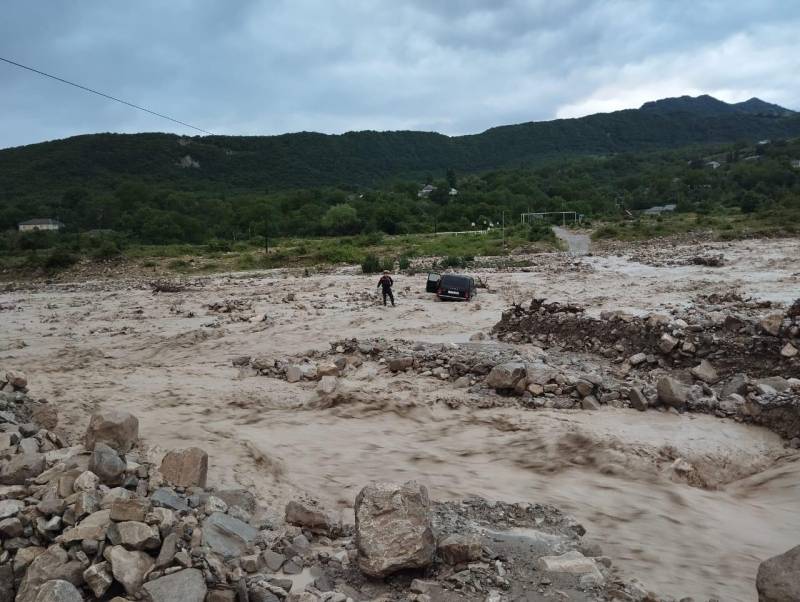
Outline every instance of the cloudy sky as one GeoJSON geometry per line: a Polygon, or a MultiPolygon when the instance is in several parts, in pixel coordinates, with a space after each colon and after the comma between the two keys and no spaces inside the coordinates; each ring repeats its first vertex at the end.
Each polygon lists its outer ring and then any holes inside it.
{"type": "MultiPolygon", "coordinates": [[[[675,95],[708,93],[730,102],[756,97],[800,110],[800,3],[792,0],[606,0],[136,0],[31,1],[5,0],[0,25],[0,55],[156,110],[215,133],[253,135],[309,130],[333,133],[363,129],[420,129],[453,134],[476,133],[496,125],[575,116],[638,106],[648,100],[675,95]]],[[[190,130],[0,62],[0,148],[93,132],[167,131],[191,134],[190,130]]]]}

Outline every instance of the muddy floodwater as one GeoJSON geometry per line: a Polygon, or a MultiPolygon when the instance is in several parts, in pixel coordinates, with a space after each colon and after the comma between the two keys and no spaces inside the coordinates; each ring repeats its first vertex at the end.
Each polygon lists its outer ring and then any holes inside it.
{"type": "Polygon", "coordinates": [[[687,306],[701,293],[737,291],[774,302],[788,302],[800,295],[800,240],[719,243],[728,264],[723,268],[696,266],[653,267],[618,256],[552,256],[538,259],[530,268],[475,270],[491,287],[470,304],[440,303],[424,293],[425,275],[395,277],[396,309],[380,306],[376,278],[347,268],[303,276],[301,271],[284,270],[214,276],[182,292],[153,295],[145,283],[106,281],[48,285],[0,294],[5,310],[0,313],[0,366],[24,369],[33,395],[58,403],[66,430],[74,436],[85,428],[88,413],[97,408],[124,408],[139,416],[145,446],[153,451],[196,444],[210,455],[210,480],[222,486],[246,486],[277,505],[300,492],[308,492],[348,516],[356,492],[371,479],[417,480],[429,486],[433,498],[445,499],[476,495],[493,499],[550,503],[576,516],[622,572],[662,594],[750,602],[756,599],[754,584],[758,562],[800,544],[800,457],[771,431],[712,416],[618,409],[607,406],[596,412],[502,407],[479,409],[457,403],[468,394],[450,382],[409,373],[393,375],[377,362],[365,363],[345,376],[352,402],[322,409],[315,405],[315,382],[287,383],[232,366],[232,359],[244,355],[280,358],[329,347],[329,342],[348,337],[462,343],[478,332],[488,333],[508,306],[538,297],[586,304],[591,312],[613,309],[644,312],[687,306]],[[706,475],[706,489],[675,480],[667,462],[676,452],[706,475]],[[232,314],[212,312],[206,305],[226,299],[244,300],[248,310],[232,314]]]}

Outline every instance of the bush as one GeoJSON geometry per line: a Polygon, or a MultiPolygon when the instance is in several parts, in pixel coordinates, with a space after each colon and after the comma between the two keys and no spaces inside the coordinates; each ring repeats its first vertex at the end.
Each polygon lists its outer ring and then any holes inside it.
{"type": "Polygon", "coordinates": [[[361,263],[362,273],[367,274],[372,274],[380,272],[382,269],[381,260],[376,255],[372,254],[368,254],[361,263]]]}
{"type": "Polygon", "coordinates": [[[117,244],[117,243],[109,239],[103,239],[96,248],[92,249],[91,256],[96,259],[109,259],[121,256],[121,250],[117,244]]]}
{"type": "Polygon", "coordinates": [[[593,233],[593,238],[598,239],[608,239],[615,238],[619,237],[619,231],[616,227],[611,225],[607,225],[600,228],[593,233]]]}
{"type": "Polygon", "coordinates": [[[527,233],[527,238],[529,242],[533,242],[549,240],[554,240],[555,236],[550,225],[542,223],[531,223],[527,233]]]}
{"type": "Polygon", "coordinates": [[[399,270],[403,271],[409,269],[411,264],[410,259],[408,256],[404,255],[399,258],[398,262],[399,270]]]}
{"type": "Polygon", "coordinates": [[[44,267],[49,270],[56,270],[68,268],[76,263],[79,258],[66,249],[58,246],[50,251],[45,258],[44,263],[44,267]]]}
{"type": "Polygon", "coordinates": [[[455,256],[447,256],[441,260],[440,265],[445,268],[460,268],[465,266],[466,262],[465,257],[455,256]]]}
{"type": "Polygon", "coordinates": [[[208,251],[213,252],[229,252],[232,250],[232,246],[230,242],[225,240],[217,239],[213,239],[207,242],[206,247],[208,251]]]}
{"type": "Polygon", "coordinates": [[[382,270],[392,272],[394,271],[395,261],[393,258],[385,258],[382,262],[382,270]]]}

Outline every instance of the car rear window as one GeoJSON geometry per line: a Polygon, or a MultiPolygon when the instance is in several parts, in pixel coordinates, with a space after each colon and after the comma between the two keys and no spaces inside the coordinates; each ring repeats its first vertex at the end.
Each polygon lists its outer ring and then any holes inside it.
{"type": "Polygon", "coordinates": [[[440,286],[443,288],[447,288],[466,289],[470,286],[468,278],[463,276],[451,275],[444,275],[441,277],[440,286]]]}

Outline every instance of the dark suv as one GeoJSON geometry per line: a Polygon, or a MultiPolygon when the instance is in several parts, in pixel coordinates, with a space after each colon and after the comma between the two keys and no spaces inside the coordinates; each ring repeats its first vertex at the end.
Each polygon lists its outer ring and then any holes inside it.
{"type": "Polygon", "coordinates": [[[440,300],[451,300],[468,301],[477,295],[477,289],[474,278],[465,275],[455,274],[446,274],[442,275],[429,273],[425,291],[435,293],[440,300]]]}

